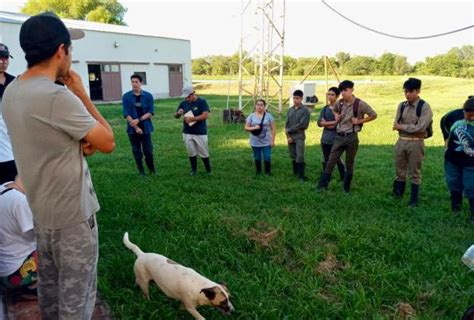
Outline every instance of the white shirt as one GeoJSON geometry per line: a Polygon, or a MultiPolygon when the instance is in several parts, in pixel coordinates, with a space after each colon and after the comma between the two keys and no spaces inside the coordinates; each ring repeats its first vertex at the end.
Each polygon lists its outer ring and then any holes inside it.
{"type": "Polygon", "coordinates": [[[2,101],[0,98],[0,162],[5,162],[14,160],[13,152],[12,151],[12,147],[9,134],[4,121],[2,113],[2,101]]]}
{"type": "Polygon", "coordinates": [[[7,192],[2,195],[1,193],[7,188],[4,186],[12,182],[8,182],[0,186],[0,273],[0,277],[4,277],[10,275],[20,268],[26,257],[36,249],[36,243],[33,228],[33,218],[32,213],[27,202],[26,196],[22,193],[14,189],[7,192]]]}

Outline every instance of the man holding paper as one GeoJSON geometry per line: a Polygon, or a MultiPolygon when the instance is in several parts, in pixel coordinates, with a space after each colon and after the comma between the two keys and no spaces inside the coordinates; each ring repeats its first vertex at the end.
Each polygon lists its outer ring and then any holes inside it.
{"type": "Polygon", "coordinates": [[[207,125],[206,121],[209,115],[210,110],[206,100],[197,96],[192,87],[185,87],[182,92],[186,99],[180,103],[175,114],[176,119],[184,115],[183,126],[183,139],[185,143],[188,155],[191,165],[191,176],[196,175],[197,167],[197,156],[201,157],[202,160],[208,174],[212,173],[210,164],[208,146],[207,125]]]}

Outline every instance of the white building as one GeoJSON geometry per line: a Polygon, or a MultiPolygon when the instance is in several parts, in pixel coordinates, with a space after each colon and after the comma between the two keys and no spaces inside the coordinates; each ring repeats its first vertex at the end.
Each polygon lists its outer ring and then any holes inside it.
{"type": "MultiPolygon", "coordinates": [[[[145,32],[136,32],[128,27],[83,21],[63,19],[63,21],[68,28],[82,29],[85,33],[85,38],[73,41],[73,63],[72,68],[81,75],[85,86],[93,100],[113,101],[121,99],[123,93],[131,90],[130,76],[135,73],[140,74],[144,79],[143,89],[152,93],[155,98],[180,96],[183,86],[192,86],[191,51],[191,45],[189,40],[164,37],[155,35],[152,30],[145,32]]],[[[19,43],[19,33],[21,25],[29,16],[23,14],[0,11],[0,43],[7,45],[14,59],[10,59],[9,73],[16,76],[26,70],[26,63],[23,52],[19,43]]]]}

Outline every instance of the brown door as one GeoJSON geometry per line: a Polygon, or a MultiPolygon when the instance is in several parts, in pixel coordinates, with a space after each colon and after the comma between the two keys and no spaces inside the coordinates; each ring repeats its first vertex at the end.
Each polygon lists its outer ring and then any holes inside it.
{"type": "Polygon", "coordinates": [[[169,95],[172,97],[177,96],[181,96],[183,87],[183,80],[182,65],[169,65],[169,95]]]}
{"type": "Polygon", "coordinates": [[[103,101],[112,101],[121,100],[122,96],[120,66],[117,64],[102,64],[102,71],[101,73],[102,77],[102,81],[103,101]]]}

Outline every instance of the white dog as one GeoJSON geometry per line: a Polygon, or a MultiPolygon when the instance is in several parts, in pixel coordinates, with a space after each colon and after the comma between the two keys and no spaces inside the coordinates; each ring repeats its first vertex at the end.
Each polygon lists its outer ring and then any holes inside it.
{"type": "Polygon", "coordinates": [[[185,309],[196,319],[202,320],[205,319],[196,309],[197,306],[206,305],[211,305],[225,314],[230,314],[234,309],[230,301],[230,295],[225,284],[218,284],[206,278],[199,274],[193,269],[182,266],[162,255],[154,253],[143,253],[138,246],[130,242],[126,231],[123,238],[123,244],[136,254],[137,258],[134,265],[134,271],[136,278],[136,282],[140,287],[147,299],[149,299],[149,283],[152,279],[162,291],[169,297],[181,301],[185,309]]]}

